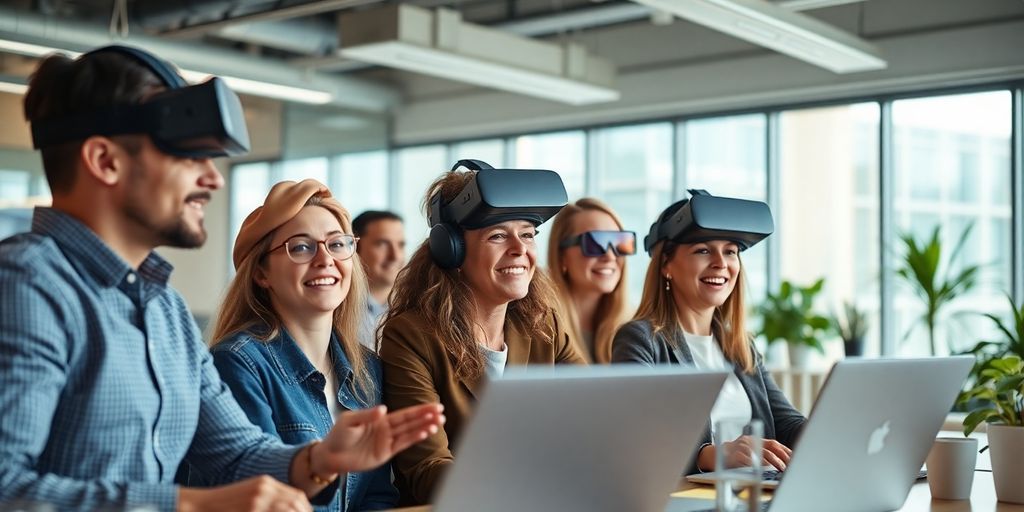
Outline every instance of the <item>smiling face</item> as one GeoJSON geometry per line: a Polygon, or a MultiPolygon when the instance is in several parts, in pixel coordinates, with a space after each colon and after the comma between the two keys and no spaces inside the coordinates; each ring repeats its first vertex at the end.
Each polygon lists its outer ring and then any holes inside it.
{"type": "Polygon", "coordinates": [[[199,247],[205,242],[207,235],[203,222],[204,214],[203,209],[210,199],[212,191],[224,186],[224,179],[209,158],[194,159],[177,157],[163,153],[156,148],[148,137],[140,137],[141,148],[132,159],[130,170],[125,180],[121,199],[125,215],[139,228],[142,236],[152,239],[151,245],[190,248],[199,247]]]}
{"type": "Polygon", "coordinates": [[[483,228],[465,231],[466,255],[464,263],[460,269],[478,304],[497,307],[526,296],[535,271],[536,255],[535,237],[536,229],[532,223],[524,221],[510,221],[483,228]]]}
{"type": "MultiPolygon", "coordinates": [[[[572,292],[577,293],[587,293],[608,294],[615,290],[621,278],[626,257],[615,255],[610,246],[601,257],[585,257],[579,244],[562,250],[562,265],[572,292]]],[[[610,215],[602,211],[589,209],[581,211],[572,217],[572,228],[569,235],[570,238],[587,231],[616,231],[622,229],[610,215]]]]}
{"type": "Polygon", "coordinates": [[[672,256],[662,267],[663,275],[671,277],[671,290],[676,304],[697,311],[707,311],[723,305],[735,288],[740,277],[741,268],[738,245],[728,241],[710,241],[690,244],[679,244],[672,256]]]}
{"type": "MultiPolygon", "coordinates": [[[[335,260],[325,248],[323,243],[318,243],[316,254],[310,262],[300,264],[292,261],[283,247],[268,254],[261,270],[257,274],[256,283],[268,291],[275,312],[286,322],[291,319],[304,322],[312,316],[330,317],[346,298],[351,287],[353,258],[341,261],[335,260]]],[[[315,240],[325,240],[342,233],[342,228],[337,218],[326,208],[315,206],[306,206],[293,218],[275,231],[269,247],[277,247],[292,238],[300,235],[315,240]]]]}

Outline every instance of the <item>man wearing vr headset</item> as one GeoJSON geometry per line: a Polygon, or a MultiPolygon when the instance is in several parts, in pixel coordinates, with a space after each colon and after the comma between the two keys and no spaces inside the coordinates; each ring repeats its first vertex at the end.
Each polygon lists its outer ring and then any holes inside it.
{"type": "MultiPolygon", "coordinates": [[[[692,198],[676,202],[663,211],[645,238],[645,248],[651,256],[640,304],[634,320],[622,326],[613,340],[612,361],[651,365],[680,364],[715,370],[731,368],[733,372],[726,381],[711,414],[712,424],[724,419],[734,419],[745,423],[758,418],[764,426],[763,463],[783,470],[788,463],[793,445],[805,421],[804,417],[791,405],[772,379],[746,330],[746,311],[740,254],[775,231],[771,213],[766,203],[713,196],[702,190],[691,190],[692,198]]],[[[706,432],[691,472],[713,470],[717,446],[712,445],[710,432],[706,432]]],[[[728,460],[730,466],[743,465],[741,460],[728,460]]],[[[748,443],[749,438],[739,438],[732,443],[748,443]]],[[[738,458],[744,450],[728,450],[738,458]]]]}
{"type": "Polygon", "coordinates": [[[386,415],[381,408],[342,415],[323,442],[289,448],[266,436],[248,420],[219,378],[197,327],[181,296],[167,285],[172,266],[151,250],[159,246],[198,247],[206,240],[202,208],[225,182],[209,158],[247,152],[248,138],[238,98],[218,79],[190,87],[168,64],[138,49],[107,46],[73,60],[57,55],[46,57],[33,75],[24,105],[53,196],[53,208],[36,208],[31,231],[0,241],[0,408],[0,501],[47,502],[61,510],[155,508],[162,510],[310,510],[309,498],[324,504],[336,494],[339,483],[318,476],[375,468],[401,449],[435,431],[443,420],[438,405],[386,415]],[[172,481],[183,458],[223,487],[208,489],[177,488],[172,481]]]}
{"type": "Polygon", "coordinates": [[[453,447],[468,422],[486,379],[501,376],[507,365],[549,365],[557,363],[585,363],[551,309],[557,299],[547,275],[536,271],[536,228],[567,204],[564,186],[556,173],[544,170],[495,170],[484,162],[468,160],[457,163],[453,170],[465,165],[469,172],[447,172],[430,185],[424,202],[431,227],[430,238],[416,250],[406,268],[401,271],[391,295],[390,308],[383,322],[380,355],[384,370],[384,402],[392,409],[439,401],[444,405],[448,421],[443,429],[420,444],[396,456],[393,463],[401,505],[428,504],[441,475],[454,460],[453,447]]]}

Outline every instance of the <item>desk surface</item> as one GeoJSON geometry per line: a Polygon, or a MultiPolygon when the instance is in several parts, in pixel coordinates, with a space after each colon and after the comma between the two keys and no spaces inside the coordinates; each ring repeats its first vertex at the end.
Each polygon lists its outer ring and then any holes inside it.
{"type": "MultiPolygon", "coordinates": [[[[932,500],[928,484],[924,481],[914,484],[900,512],[1024,512],[1024,505],[1019,505],[997,502],[992,475],[990,471],[976,471],[970,501],[960,501],[932,500]]],[[[395,509],[395,511],[410,512],[428,512],[432,509],[428,506],[395,509]]],[[[694,485],[682,480],[677,490],[694,489],[694,485]]]]}

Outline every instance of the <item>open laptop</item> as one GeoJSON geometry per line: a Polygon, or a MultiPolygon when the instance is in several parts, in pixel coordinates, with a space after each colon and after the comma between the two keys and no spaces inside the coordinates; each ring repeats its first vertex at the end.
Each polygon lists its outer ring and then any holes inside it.
{"type": "MultiPolygon", "coordinates": [[[[768,509],[795,512],[828,510],[832,512],[856,511],[873,512],[893,510],[901,507],[974,361],[970,355],[944,358],[908,359],[843,360],[835,365],[827,378],[768,509]]],[[[713,474],[687,476],[688,481],[713,483],[713,474]]],[[[673,503],[669,510],[689,510],[680,503],[673,503]]]]}
{"type": "Polygon", "coordinates": [[[455,462],[442,483],[433,510],[441,512],[462,511],[515,512],[542,510],[573,512],[663,511],[706,426],[707,418],[727,375],[723,372],[692,372],[678,366],[654,367],[619,365],[600,367],[558,367],[520,371],[506,370],[505,377],[489,382],[473,418],[457,446],[455,462]]]}

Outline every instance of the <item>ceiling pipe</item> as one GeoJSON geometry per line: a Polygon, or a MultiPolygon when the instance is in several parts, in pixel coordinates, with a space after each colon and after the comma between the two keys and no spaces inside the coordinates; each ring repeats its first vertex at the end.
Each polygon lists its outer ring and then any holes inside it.
{"type": "Polygon", "coordinates": [[[205,73],[229,76],[281,85],[322,91],[331,94],[333,104],[368,112],[387,112],[401,100],[400,95],[395,89],[379,84],[351,77],[345,77],[296,68],[281,60],[264,58],[233,50],[201,44],[173,41],[142,35],[133,35],[124,39],[115,39],[102,27],[92,26],[82,22],[56,19],[0,6],[0,39],[52,47],[73,51],[83,51],[113,43],[133,45],[147,49],[183,68],[205,73]]]}

